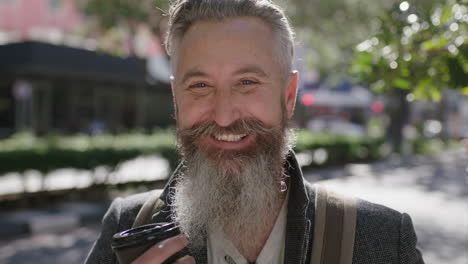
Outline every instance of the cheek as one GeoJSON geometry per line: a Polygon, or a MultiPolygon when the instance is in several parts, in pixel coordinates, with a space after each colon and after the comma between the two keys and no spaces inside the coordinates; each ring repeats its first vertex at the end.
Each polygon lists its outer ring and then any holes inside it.
{"type": "Polygon", "coordinates": [[[176,111],[177,119],[177,125],[182,129],[190,128],[199,123],[207,120],[204,120],[207,111],[210,104],[199,101],[190,100],[185,97],[178,97],[179,100],[176,100],[176,104],[177,112],[176,111]]]}
{"type": "Polygon", "coordinates": [[[241,102],[243,106],[239,107],[239,108],[246,112],[246,115],[250,116],[270,125],[276,125],[280,123],[282,115],[281,106],[280,96],[275,96],[271,94],[262,94],[258,96],[254,96],[250,98],[244,98],[241,102]]]}

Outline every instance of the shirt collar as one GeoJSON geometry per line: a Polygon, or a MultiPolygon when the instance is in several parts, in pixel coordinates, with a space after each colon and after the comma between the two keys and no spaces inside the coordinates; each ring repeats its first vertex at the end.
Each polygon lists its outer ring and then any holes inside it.
{"type": "MultiPolygon", "coordinates": [[[[287,212],[287,207],[289,195],[289,190],[283,203],[272,230],[268,238],[255,263],[260,264],[281,263],[284,256],[286,232],[287,212]]],[[[224,233],[220,227],[212,227],[208,232],[207,250],[209,263],[224,263],[247,264],[248,262],[231,242],[231,241],[226,238],[224,233]]]]}

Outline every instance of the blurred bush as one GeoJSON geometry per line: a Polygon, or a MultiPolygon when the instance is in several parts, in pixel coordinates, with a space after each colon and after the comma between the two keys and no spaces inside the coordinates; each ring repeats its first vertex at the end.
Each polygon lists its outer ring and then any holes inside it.
{"type": "Polygon", "coordinates": [[[178,157],[175,146],[175,135],[169,130],[159,130],[149,135],[138,133],[134,133],[115,135],[102,135],[90,136],[86,135],[68,136],[58,136],[58,135],[42,138],[34,137],[28,134],[18,134],[8,139],[0,140],[0,173],[12,171],[23,171],[29,169],[33,169],[45,172],[60,168],[92,169],[100,165],[114,166],[123,161],[131,159],[143,154],[148,154],[157,153],[168,160],[173,169],[176,165],[178,157]]]}
{"type": "Polygon", "coordinates": [[[412,146],[412,148],[414,153],[421,154],[432,154],[443,151],[443,150],[448,149],[452,149],[456,148],[461,147],[461,142],[457,141],[458,140],[447,139],[445,140],[438,138],[427,139],[423,138],[418,138],[420,139],[415,139],[407,142],[412,146]]]}
{"type": "MultiPolygon", "coordinates": [[[[92,169],[98,166],[105,165],[113,167],[122,162],[144,154],[158,154],[169,161],[172,170],[180,160],[177,152],[173,130],[166,130],[157,130],[150,134],[134,133],[115,135],[102,135],[90,136],[86,135],[68,136],[57,135],[40,138],[27,134],[18,134],[8,139],[0,140],[0,173],[15,171],[21,172],[30,169],[46,172],[56,169],[63,168],[92,169]]],[[[298,130],[295,151],[306,157],[306,161],[301,163],[306,167],[315,167],[346,164],[352,162],[367,162],[379,159],[389,154],[384,139],[380,137],[346,137],[323,133],[315,133],[305,130],[298,130]]],[[[439,151],[445,148],[448,144],[436,139],[419,139],[409,142],[414,153],[431,153],[439,151]]]]}
{"type": "Polygon", "coordinates": [[[386,154],[384,150],[385,146],[383,137],[348,137],[324,133],[314,133],[304,130],[297,131],[297,143],[295,149],[296,153],[309,153],[312,159],[304,164],[306,167],[311,166],[324,166],[337,165],[355,162],[372,161],[380,158],[386,154]]]}

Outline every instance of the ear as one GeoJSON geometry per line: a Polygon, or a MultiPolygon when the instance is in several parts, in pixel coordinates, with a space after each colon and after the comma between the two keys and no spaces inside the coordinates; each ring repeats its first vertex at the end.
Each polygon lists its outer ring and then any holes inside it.
{"type": "Polygon", "coordinates": [[[175,80],[173,75],[171,75],[170,78],[171,89],[173,97],[175,97],[174,88],[175,90],[175,80]]]}
{"type": "Polygon", "coordinates": [[[174,112],[175,116],[174,117],[177,122],[178,112],[176,100],[175,91],[175,81],[173,76],[171,76],[171,89],[173,98],[173,102],[174,108],[175,114],[174,112]]]}
{"type": "Polygon", "coordinates": [[[171,91],[172,93],[174,106],[176,107],[176,100],[175,85],[175,81],[173,77],[171,75],[171,91]]]}
{"type": "Polygon", "coordinates": [[[295,71],[291,74],[287,84],[286,91],[286,99],[285,97],[288,117],[288,119],[291,119],[293,115],[295,107],[297,95],[298,88],[298,84],[299,72],[295,71]]]}

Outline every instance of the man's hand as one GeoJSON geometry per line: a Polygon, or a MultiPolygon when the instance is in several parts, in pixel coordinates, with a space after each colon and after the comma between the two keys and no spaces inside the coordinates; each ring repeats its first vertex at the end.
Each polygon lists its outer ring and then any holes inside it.
{"type": "MultiPolygon", "coordinates": [[[[158,264],[162,263],[170,257],[188,245],[188,241],[186,237],[182,235],[180,235],[162,241],[156,244],[135,260],[131,264],[158,264]]],[[[174,262],[177,263],[195,264],[195,259],[191,256],[185,256],[174,262]]]]}

